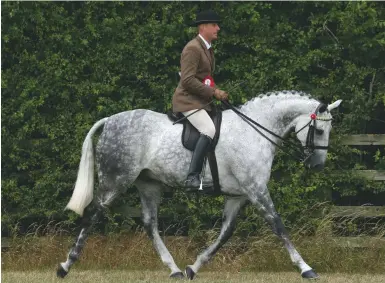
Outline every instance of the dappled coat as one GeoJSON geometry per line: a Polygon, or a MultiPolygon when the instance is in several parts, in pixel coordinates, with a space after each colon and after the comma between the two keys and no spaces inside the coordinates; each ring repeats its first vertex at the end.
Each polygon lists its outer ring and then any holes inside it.
{"type": "MultiPolygon", "coordinates": [[[[173,96],[172,105],[173,103],[173,112],[183,112],[195,109],[202,108],[203,106],[211,101],[214,94],[215,87],[211,87],[204,84],[203,81],[207,76],[212,76],[215,66],[215,61],[213,52],[207,49],[205,44],[201,38],[198,36],[190,41],[183,49],[181,57],[181,78],[173,96]]],[[[204,108],[210,112],[211,108],[212,107],[208,106],[204,108]]]]}

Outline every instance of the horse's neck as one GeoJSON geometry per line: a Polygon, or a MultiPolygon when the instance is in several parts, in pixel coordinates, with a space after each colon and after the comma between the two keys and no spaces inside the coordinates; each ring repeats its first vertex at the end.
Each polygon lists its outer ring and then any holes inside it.
{"type": "Polygon", "coordinates": [[[293,126],[293,122],[299,115],[310,113],[316,109],[317,105],[317,101],[306,97],[288,96],[270,96],[268,97],[257,98],[245,104],[241,109],[243,113],[263,126],[281,136],[285,136],[293,126]]]}

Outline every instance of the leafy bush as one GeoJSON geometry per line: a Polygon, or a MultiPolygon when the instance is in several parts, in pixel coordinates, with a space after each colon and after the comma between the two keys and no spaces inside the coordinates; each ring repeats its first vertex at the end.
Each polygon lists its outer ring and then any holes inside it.
{"type": "MultiPolygon", "coordinates": [[[[274,90],[293,89],[305,91],[328,103],[339,98],[344,101],[335,120],[334,141],[344,134],[363,133],[383,133],[385,94],[385,48],[385,7],[378,2],[192,2],[4,2],[2,7],[2,220],[4,226],[12,226],[18,221],[27,225],[34,221],[68,220],[68,214],[62,210],[70,197],[76,176],[82,142],[91,125],[100,118],[130,109],[143,108],[164,112],[171,106],[171,98],[178,81],[179,60],[182,47],[195,35],[196,29],[188,27],[199,9],[213,8],[223,17],[219,41],[215,43],[217,66],[215,76],[220,87],[227,89],[246,78],[247,84],[238,86],[229,94],[234,104],[240,104],[261,93],[274,90]]],[[[347,164],[353,169],[360,163],[351,160],[351,156],[357,153],[362,154],[362,150],[349,148],[334,143],[329,155],[328,165],[324,172],[310,174],[298,163],[280,154],[275,161],[271,190],[276,206],[289,222],[295,222],[297,214],[320,201],[316,193],[331,189],[355,195],[358,181],[340,176],[330,177],[331,171],[347,164]]],[[[193,213],[193,226],[200,227],[208,214],[220,217],[223,198],[202,200],[199,216],[194,201],[185,200],[193,213]]],[[[384,168],[384,152],[379,149],[374,156],[377,168],[384,168]]],[[[377,192],[383,192],[384,188],[359,180],[363,188],[369,186],[377,192]]],[[[129,202],[130,194],[121,202],[129,202]]],[[[72,215],[69,222],[74,223],[76,218],[72,215]]],[[[178,194],[179,201],[186,197],[178,194]]]]}

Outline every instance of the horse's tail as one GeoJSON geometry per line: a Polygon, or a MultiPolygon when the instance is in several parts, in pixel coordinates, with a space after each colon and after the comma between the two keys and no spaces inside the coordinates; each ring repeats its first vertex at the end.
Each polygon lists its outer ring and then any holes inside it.
{"type": "Polygon", "coordinates": [[[94,124],[88,133],[83,143],[81,159],[79,165],[78,174],[74,190],[71,198],[65,209],[69,209],[73,211],[82,216],[85,208],[90,204],[93,198],[94,180],[94,158],[92,141],[92,137],[98,128],[105,124],[108,118],[103,118],[94,124]]]}

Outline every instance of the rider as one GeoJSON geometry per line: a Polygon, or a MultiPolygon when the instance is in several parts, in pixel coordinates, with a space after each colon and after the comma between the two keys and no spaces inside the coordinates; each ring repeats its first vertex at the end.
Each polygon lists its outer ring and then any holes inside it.
{"type": "Polygon", "coordinates": [[[181,112],[185,117],[196,111],[198,111],[187,118],[192,125],[200,132],[200,136],[197,142],[191,161],[187,178],[184,184],[188,191],[196,191],[200,186],[201,181],[200,176],[202,169],[205,156],[215,135],[215,126],[207,112],[212,110],[209,104],[213,97],[221,100],[225,100],[229,97],[226,92],[216,88],[212,77],[215,63],[213,50],[211,45],[212,41],[217,39],[217,34],[220,29],[218,25],[220,22],[219,16],[213,11],[208,11],[199,12],[193,25],[197,26],[199,34],[184,47],[181,57],[181,78],[173,96],[172,104],[174,113],[181,112]]]}

